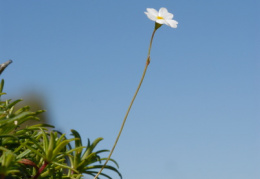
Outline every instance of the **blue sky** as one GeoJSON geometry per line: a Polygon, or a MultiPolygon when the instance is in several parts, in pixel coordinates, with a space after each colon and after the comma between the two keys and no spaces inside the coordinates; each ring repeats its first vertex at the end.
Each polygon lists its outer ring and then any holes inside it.
{"type": "MultiPolygon", "coordinates": [[[[124,179],[221,179],[258,179],[260,175],[260,161],[259,102],[260,96],[259,73],[260,43],[259,2],[255,0],[223,0],[215,1],[201,0],[193,1],[169,0],[95,1],[85,0],[71,1],[65,0],[49,1],[51,0],[39,1],[0,0],[0,57],[2,62],[12,58],[13,62],[2,75],[5,80],[5,90],[9,96],[21,97],[26,93],[35,92],[41,95],[46,104],[46,110],[52,124],[69,135],[72,128],[78,130],[86,141],[88,137],[92,141],[98,137],[105,137],[98,147],[111,149],[128,106],[140,79],[145,63],[150,38],[154,25],[144,14],[145,9],[165,7],[176,16],[173,18],[179,22],[177,30],[163,25],[156,33],[151,54],[151,62],[142,87],[135,102],[118,145],[112,157],[119,163],[124,179]]],[[[120,178],[115,174],[111,173],[112,178],[120,178]]]]}

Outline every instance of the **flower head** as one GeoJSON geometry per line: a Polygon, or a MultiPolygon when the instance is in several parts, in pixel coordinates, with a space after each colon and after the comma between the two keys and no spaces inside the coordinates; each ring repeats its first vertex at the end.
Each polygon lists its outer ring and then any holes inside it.
{"type": "Polygon", "coordinates": [[[173,28],[177,28],[177,26],[178,22],[172,19],[175,16],[171,13],[169,13],[167,9],[163,7],[159,9],[159,12],[156,10],[152,8],[147,8],[147,12],[145,12],[145,13],[150,20],[154,21],[159,24],[165,24],[173,28]]]}

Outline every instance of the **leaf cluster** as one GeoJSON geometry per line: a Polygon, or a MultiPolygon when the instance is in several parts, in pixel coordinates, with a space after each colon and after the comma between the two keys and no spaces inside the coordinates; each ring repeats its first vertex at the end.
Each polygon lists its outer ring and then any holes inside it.
{"type": "MultiPolygon", "coordinates": [[[[47,124],[43,124],[29,125],[23,128],[20,127],[21,124],[25,123],[29,120],[39,120],[38,115],[45,111],[39,110],[35,112],[31,112],[29,106],[25,106],[17,110],[13,107],[22,100],[1,100],[3,93],[4,80],[2,80],[0,84],[0,179],[8,178],[13,179],[19,178],[28,179],[79,179],[86,175],[95,176],[98,171],[102,166],[102,161],[106,160],[106,158],[101,158],[100,155],[105,152],[109,152],[109,150],[100,150],[94,151],[97,145],[104,138],[98,138],[91,143],[89,139],[86,146],[83,145],[80,134],[75,130],[71,130],[73,138],[68,138],[61,132],[53,130],[54,126],[47,124]]],[[[115,172],[122,178],[121,174],[118,170],[118,165],[115,160],[111,159],[109,160],[116,166],[109,165],[104,168],[115,172]]],[[[111,177],[105,173],[101,173],[102,176],[111,179],[111,177]]]]}

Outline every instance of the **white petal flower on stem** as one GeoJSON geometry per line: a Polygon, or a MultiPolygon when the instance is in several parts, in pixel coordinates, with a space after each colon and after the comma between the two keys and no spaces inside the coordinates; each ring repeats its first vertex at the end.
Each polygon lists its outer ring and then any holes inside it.
{"type": "Polygon", "coordinates": [[[150,20],[154,21],[159,24],[165,24],[173,28],[177,28],[177,26],[178,22],[174,20],[173,19],[174,15],[171,13],[169,13],[167,9],[163,7],[159,9],[159,12],[156,10],[152,8],[147,8],[147,12],[145,12],[145,13],[150,20]]]}

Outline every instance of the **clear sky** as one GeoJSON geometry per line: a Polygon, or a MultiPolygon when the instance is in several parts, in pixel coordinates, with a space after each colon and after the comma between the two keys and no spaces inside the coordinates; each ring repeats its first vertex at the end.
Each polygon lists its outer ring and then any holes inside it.
{"type": "MultiPolygon", "coordinates": [[[[220,0],[216,1],[204,0],[133,0],[129,1],[109,0],[69,0],[40,0],[0,0],[0,55],[1,63],[9,59],[14,61],[2,75],[5,80],[5,90],[10,98],[14,96],[19,98],[25,93],[33,91],[41,94],[46,104],[46,109],[52,124],[69,135],[72,128],[78,130],[86,143],[88,138],[92,141],[98,137],[104,137],[98,149],[111,149],[128,106],[140,79],[145,63],[150,37],[155,24],[147,18],[144,12],[148,7],[157,9],[165,7],[176,16],[173,18],[179,22],[177,30],[164,25],[156,32],[151,55],[151,62],[142,87],[135,102],[117,147],[112,157],[119,163],[124,179],[260,179],[260,121],[260,77],[260,49],[260,6],[258,0],[220,0]]],[[[116,174],[112,173],[113,179],[119,178],[116,174]]]]}

